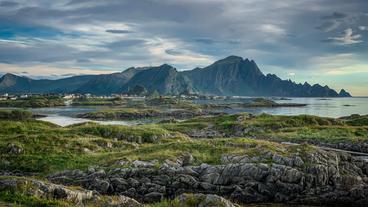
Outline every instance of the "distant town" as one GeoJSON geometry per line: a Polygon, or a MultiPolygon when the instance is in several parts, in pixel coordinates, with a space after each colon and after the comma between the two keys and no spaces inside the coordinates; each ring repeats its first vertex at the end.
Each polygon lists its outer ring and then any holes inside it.
{"type": "Polygon", "coordinates": [[[11,100],[28,99],[34,97],[43,97],[48,98],[52,97],[56,98],[62,98],[67,100],[72,99],[81,99],[86,98],[86,99],[90,98],[97,99],[107,99],[122,98],[127,99],[132,98],[137,99],[142,98],[157,97],[155,98],[162,97],[167,97],[185,99],[191,100],[198,99],[214,99],[237,98],[242,98],[239,96],[233,96],[229,97],[223,96],[205,95],[193,94],[170,95],[150,94],[143,95],[135,94],[122,94],[100,95],[96,95],[88,93],[84,94],[73,93],[71,94],[58,94],[54,93],[42,94],[36,94],[32,93],[28,94],[27,93],[21,94],[15,94],[3,93],[5,94],[0,94],[0,100],[2,101],[7,100],[11,100]]]}

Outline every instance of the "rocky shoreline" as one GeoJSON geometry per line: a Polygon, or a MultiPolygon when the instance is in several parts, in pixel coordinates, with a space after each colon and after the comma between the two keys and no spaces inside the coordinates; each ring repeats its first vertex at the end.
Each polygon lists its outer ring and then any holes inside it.
{"type": "MultiPolygon", "coordinates": [[[[96,191],[80,189],[69,188],[66,186],[54,184],[39,180],[22,177],[0,177],[0,191],[19,191],[23,190],[26,191],[25,195],[40,199],[47,200],[47,199],[55,201],[68,202],[68,204],[79,206],[98,206],[121,207],[142,207],[146,206],[134,199],[121,195],[110,196],[102,195],[96,191]]],[[[175,198],[174,202],[187,206],[197,206],[206,207],[211,206],[215,207],[219,206],[226,207],[240,207],[240,205],[235,204],[228,200],[220,196],[213,194],[185,194],[185,193],[175,198]]],[[[0,206],[8,206],[7,205],[0,202],[0,206]]],[[[40,204],[43,206],[49,206],[47,205],[40,204]]],[[[28,205],[31,203],[26,203],[24,204],[28,205]]],[[[9,206],[14,206],[10,204],[9,206]]]]}
{"type": "Polygon", "coordinates": [[[149,165],[143,165],[131,168],[114,168],[109,170],[97,169],[92,168],[86,171],[75,170],[61,172],[48,176],[48,181],[65,185],[82,186],[87,189],[96,191],[106,195],[124,195],[146,203],[158,202],[166,198],[172,199],[184,193],[216,194],[240,203],[276,202],[315,205],[348,206],[365,206],[368,202],[368,163],[344,153],[328,152],[320,149],[302,156],[297,152],[287,157],[267,152],[258,157],[236,156],[223,156],[221,165],[202,164],[198,166],[188,166],[181,164],[167,162],[159,168],[149,165]],[[271,160],[273,164],[267,164],[271,160]]]}
{"type": "MultiPolygon", "coordinates": [[[[132,126],[123,126],[101,125],[94,123],[79,124],[67,127],[61,127],[32,119],[32,114],[8,111],[3,113],[5,120],[1,120],[0,143],[0,202],[27,204],[31,202],[33,206],[120,206],[168,207],[211,206],[234,207],[240,205],[256,205],[260,203],[328,206],[368,206],[368,162],[364,154],[367,150],[367,133],[366,116],[354,116],[338,119],[304,115],[296,116],[254,115],[244,113],[229,115],[202,116],[187,120],[167,119],[157,123],[132,126]]],[[[125,109],[126,116],[136,118],[145,113],[156,113],[155,111],[135,109],[125,109]]],[[[200,110],[187,110],[179,111],[171,109],[170,113],[186,114],[207,113],[200,110]]]]}

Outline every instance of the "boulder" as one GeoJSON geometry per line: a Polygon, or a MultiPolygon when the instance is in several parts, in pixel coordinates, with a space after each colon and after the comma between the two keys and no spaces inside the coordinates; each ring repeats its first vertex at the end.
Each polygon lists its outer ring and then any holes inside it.
{"type": "Polygon", "coordinates": [[[135,160],[136,161],[132,161],[134,162],[132,163],[134,167],[139,168],[150,168],[155,166],[158,161],[156,160],[149,161],[145,161],[135,160]]]}
{"type": "Polygon", "coordinates": [[[58,200],[65,201],[69,202],[78,206],[93,205],[99,206],[132,207],[144,207],[140,203],[133,199],[122,195],[118,196],[102,196],[97,193],[89,190],[68,188],[62,185],[58,185],[45,182],[37,180],[20,177],[0,177],[0,191],[5,190],[22,193],[26,196],[32,196],[45,199],[53,199],[58,200]],[[26,187],[26,190],[23,188],[26,187]]]}
{"type": "Polygon", "coordinates": [[[143,202],[149,202],[158,201],[164,198],[173,198],[184,193],[193,193],[214,194],[230,198],[235,201],[243,203],[262,202],[291,202],[301,204],[313,204],[317,201],[326,205],[347,204],[351,206],[365,206],[368,202],[368,164],[364,161],[354,158],[347,154],[317,149],[302,155],[297,152],[285,155],[268,152],[260,152],[258,156],[242,155],[222,155],[221,164],[217,165],[202,164],[198,166],[189,165],[187,166],[163,164],[160,168],[152,167],[156,161],[136,161],[136,167],[130,168],[120,168],[112,169],[103,173],[98,170],[89,172],[75,171],[66,171],[49,176],[48,179],[53,182],[69,185],[80,185],[90,190],[95,190],[103,194],[125,195],[143,202]]]}
{"type": "Polygon", "coordinates": [[[239,207],[239,205],[234,204],[228,200],[227,200],[220,196],[211,194],[182,194],[177,198],[180,203],[185,205],[189,205],[199,207],[220,207],[218,206],[225,207],[239,207]]]}
{"type": "Polygon", "coordinates": [[[22,154],[24,150],[23,149],[20,145],[14,143],[10,143],[10,145],[9,143],[6,149],[6,152],[11,155],[17,155],[22,154]]]}
{"type": "Polygon", "coordinates": [[[164,197],[162,193],[156,192],[150,192],[152,193],[145,194],[144,197],[145,202],[152,203],[158,202],[162,201],[164,197]]]}

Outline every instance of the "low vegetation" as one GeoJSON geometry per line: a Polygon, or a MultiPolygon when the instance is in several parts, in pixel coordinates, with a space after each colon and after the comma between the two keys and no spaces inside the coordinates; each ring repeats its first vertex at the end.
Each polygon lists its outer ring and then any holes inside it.
{"type": "Polygon", "coordinates": [[[65,100],[58,96],[33,96],[26,98],[22,98],[15,100],[0,100],[0,107],[8,107],[27,108],[31,108],[50,107],[61,106],[65,106],[65,100]]]}
{"type": "Polygon", "coordinates": [[[94,112],[90,112],[83,114],[78,115],[78,117],[94,119],[115,120],[128,120],[146,118],[151,118],[158,117],[163,113],[159,111],[160,110],[149,108],[144,109],[130,108],[118,108],[120,109],[115,109],[103,110],[94,112]]]}
{"type": "MultiPolygon", "coordinates": [[[[171,161],[175,162],[179,157],[189,154],[194,158],[190,165],[200,165],[204,163],[215,165],[223,164],[223,155],[236,155],[248,157],[250,162],[271,164],[275,162],[271,156],[278,155],[285,157],[293,156],[297,153],[302,158],[318,149],[308,144],[292,145],[279,143],[285,141],[301,143],[338,143],[342,142],[355,143],[366,143],[368,139],[368,131],[367,116],[356,115],[337,119],[306,115],[292,116],[280,116],[264,114],[255,116],[247,113],[243,113],[231,115],[205,116],[167,123],[148,124],[132,126],[122,126],[102,125],[92,122],[63,127],[46,122],[34,120],[32,113],[21,110],[0,110],[0,172],[20,172],[26,175],[31,174],[38,179],[45,179],[48,174],[70,169],[76,169],[85,170],[92,167],[101,168],[107,170],[115,168],[132,168],[134,160],[147,161],[156,160],[154,167],[159,167],[171,161]],[[208,131],[215,131],[218,136],[206,137],[208,131]],[[204,137],[194,136],[197,132],[204,137]]],[[[20,190],[8,189],[0,189],[0,202],[24,206],[73,206],[73,204],[63,201],[30,196],[20,190]]],[[[114,119],[117,112],[136,116],[142,113],[160,113],[160,110],[127,108],[95,113],[106,113],[114,119]]],[[[148,207],[183,207],[196,205],[192,203],[181,203],[175,198],[174,200],[165,200],[159,203],[144,205],[148,207]]],[[[309,163],[305,162],[298,168],[305,168],[309,163]]],[[[91,207],[96,205],[87,204],[91,207]]]]}
{"type": "Polygon", "coordinates": [[[103,105],[112,106],[117,106],[122,105],[126,103],[126,101],[119,97],[111,98],[89,98],[81,97],[83,98],[78,98],[73,100],[72,103],[72,105],[77,106],[105,106],[103,105]]]}
{"type": "Polygon", "coordinates": [[[161,163],[168,159],[175,159],[185,153],[191,153],[195,159],[196,164],[206,163],[213,164],[219,164],[220,160],[222,154],[247,154],[253,157],[263,150],[272,151],[284,150],[284,146],[265,141],[258,141],[253,139],[239,138],[230,140],[225,138],[213,139],[191,139],[181,133],[162,128],[158,125],[146,125],[130,127],[126,126],[107,126],[90,123],[76,125],[69,127],[59,127],[52,124],[40,121],[29,120],[27,121],[0,121],[1,128],[0,135],[0,154],[1,152],[0,170],[12,171],[31,172],[39,173],[44,175],[53,172],[69,169],[85,169],[91,166],[98,165],[107,167],[115,164],[120,160],[149,160],[156,159],[161,163]],[[243,145],[249,145],[254,147],[244,149],[243,145]]]}
{"type": "Polygon", "coordinates": [[[33,116],[33,114],[31,112],[23,110],[0,110],[0,120],[28,120],[32,118],[33,116]]]}
{"type": "Polygon", "coordinates": [[[368,124],[365,122],[366,116],[360,116],[353,119],[344,120],[307,115],[291,116],[282,116],[263,114],[256,116],[244,113],[245,114],[226,115],[211,117],[201,117],[188,120],[183,122],[163,124],[164,128],[181,132],[189,135],[199,130],[215,130],[227,137],[241,136],[246,136],[279,141],[290,141],[303,142],[303,141],[331,143],[368,141],[368,124]]]}
{"type": "Polygon", "coordinates": [[[77,134],[83,135],[84,134],[88,134],[102,137],[139,143],[153,143],[158,141],[163,138],[170,137],[172,133],[156,125],[127,126],[109,126],[101,125],[93,123],[85,123],[87,124],[82,124],[70,127],[77,134]]]}
{"type": "Polygon", "coordinates": [[[0,206],[17,206],[22,207],[20,206],[31,207],[72,207],[76,205],[73,205],[73,204],[61,201],[46,199],[39,198],[34,196],[28,196],[23,193],[12,190],[7,190],[9,191],[0,191],[0,201],[5,202],[3,203],[0,202],[0,206]]]}
{"type": "Polygon", "coordinates": [[[353,115],[345,117],[340,118],[340,119],[345,121],[348,125],[355,126],[364,126],[362,125],[368,126],[368,115],[363,115],[353,114],[353,115]]]}

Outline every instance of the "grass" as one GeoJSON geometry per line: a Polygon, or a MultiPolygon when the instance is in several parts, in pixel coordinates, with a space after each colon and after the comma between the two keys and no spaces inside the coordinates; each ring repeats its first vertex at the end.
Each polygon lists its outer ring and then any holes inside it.
{"type": "Polygon", "coordinates": [[[117,109],[114,109],[104,110],[82,114],[81,117],[89,118],[94,119],[105,119],[116,120],[127,119],[125,120],[132,119],[138,119],[143,118],[156,117],[162,114],[159,110],[151,109],[146,109],[126,108],[121,108],[117,109]]]}
{"type": "Polygon", "coordinates": [[[198,165],[202,163],[219,164],[222,154],[233,154],[246,155],[250,157],[258,156],[267,151],[275,152],[282,155],[287,155],[293,152],[293,146],[286,146],[271,142],[245,138],[236,138],[192,139],[184,134],[194,130],[209,128],[232,133],[239,127],[254,129],[247,132],[245,136],[265,137],[271,139],[300,142],[307,141],[316,141],[329,143],[344,142],[366,142],[368,137],[368,126],[351,126],[341,120],[311,116],[280,116],[262,115],[253,117],[248,114],[237,114],[212,117],[200,117],[177,123],[161,124],[150,124],[134,126],[109,126],[92,123],[79,124],[68,127],[61,127],[45,122],[33,120],[0,120],[0,170],[35,172],[42,175],[67,169],[86,169],[90,166],[113,167],[119,160],[150,160],[157,159],[161,164],[167,159],[173,160],[186,153],[191,153],[195,159],[194,164],[198,165]],[[22,150],[17,153],[10,153],[12,146],[22,150]]]}
{"type": "MultiPolygon", "coordinates": [[[[184,203],[179,201],[178,199],[169,200],[165,200],[158,203],[148,204],[144,205],[144,207],[189,207],[198,206],[199,202],[200,202],[199,200],[195,200],[194,196],[192,199],[188,199],[188,201],[184,203]]],[[[219,205],[215,205],[213,206],[217,206],[219,205]]]]}
{"type": "Polygon", "coordinates": [[[28,120],[32,118],[33,114],[31,112],[23,110],[0,110],[0,120],[28,120]]]}
{"type": "Polygon", "coordinates": [[[130,126],[107,126],[101,125],[94,123],[85,123],[87,124],[82,124],[71,127],[74,131],[74,133],[84,135],[82,134],[87,134],[94,135],[107,138],[111,138],[121,140],[125,140],[127,141],[141,143],[146,142],[153,143],[158,141],[159,139],[170,136],[170,132],[156,125],[152,125],[130,126]]]}
{"type": "Polygon", "coordinates": [[[300,142],[305,141],[317,141],[329,143],[346,142],[364,142],[368,141],[368,124],[364,121],[368,116],[362,116],[352,119],[344,120],[307,115],[289,116],[283,116],[263,114],[254,117],[245,113],[240,114],[216,116],[214,117],[200,117],[177,123],[163,124],[162,127],[169,130],[178,131],[185,134],[189,134],[194,130],[198,130],[207,128],[219,131],[229,136],[238,136],[239,129],[246,136],[289,141],[296,141],[300,142]]]}
{"type": "Polygon", "coordinates": [[[126,103],[126,101],[121,98],[117,97],[115,98],[78,98],[73,100],[72,105],[77,106],[111,106],[122,105],[126,103]]]}
{"type": "Polygon", "coordinates": [[[64,128],[40,121],[30,120],[32,121],[0,121],[1,130],[0,133],[0,170],[4,170],[30,172],[40,173],[41,176],[54,172],[69,169],[86,169],[90,166],[112,167],[118,160],[148,160],[157,159],[161,163],[168,159],[174,160],[185,153],[189,152],[195,157],[195,164],[207,163],[210,164],[220,164],[220,159],[222,154],[246,154],[250,156],[255,156],[264,151],[278,151],[284,147],[274,143],[244,138],[234,138],[230,140],[225,138],[213,139],[203,139],[197,140],[186,137],[177,132],[172,132],[157,125],[146,125],[130,127],[126,126],[105,126],[92,123],[82,124],[64,128]],[[9,154],[8,151],[9,146],[16,146],[22,149],[22,152],[18,154],[9,154]],[[244,148],[242,144],[247,144],[257,146],[253,148],[244,148]],[[166,137],[166,134],[172,134],[172,137],[166,137]]]}
{"type": "Polygon", "coordinates": [[[341,120],[308,115],[290,116],[274,116],[264,114],[243,123],[246,128],[258,129],[248,132],[249,135],[274,138],[290,141],[296,141],[300,142],[305,141],[320,142],[331,143],[368,141],[368,126],[366,125],[350,126],[350,124],[341,120]]]}
{"type": "Polygon", "coordinates": [[[308,127],[290,128],[271,133],[265,134],[274,137],[289,141],[296,141],[300,142],[307,141],[312,141],[329,143],[350,142],[355,143],[360,142],[364,142],[368,141],[368,127],[360,127],[338,126],[318,126],[316,127],[308,127]]]}
{"type": "MultiPolygon", "coordinates": [[[[95,123],[85,123],[66,127],[62,127],[46,122],[33,120],[28,112],[21,111],[1,110],[0,116],[0,138],[0,171],[16,171],[36,173],[36,177],[43,178],[51,173],[71,169],[79,169],[84,170],[91,166],[97,166],[107,169],[118,167],[131,167],[134,160],[158,160],[158,166],[162,165],[167,159],[174,160],[186,153],[190,153],[194,158],[193,166],[205,163],[215,165],[221,164],[222,155],[228,154],[252,157],[261,157],[269,152],[288,157],[297,153],[302,157],[316,149],[310,145],[304,144],[295,146],[280,144],[273,142],[248,138],[248,136],[298,142],[315,141],[330,143],[347,142],[368,142],[368,127],[365,121],[366,116],[356,116],[343,119],[335,119],[304,115],[296,116],[276,116],[264,114],[255,117],[245,113],[232,115],[224,115],[212,117],[199,117],[177,123],[149,124],[134,126],[108,126],[95,123]],[[191,139],[186,134],[194,130],[200,130],[207,128],[235,135],[231,138],[191,139]],[[236,137],[235,132],[240,129],[247,129],[244,137],[236,137]],[[122,166],[117,163],[122,160],[131,162],[122,166]],[[11,151],[14,147],[21,150],[11,151]]],[[[21,206],[73,206],[65,201],[48,200],[27,195],[20,191],[10,190],[0,190],[0,201],[21,206]]],[[[146,207],[184,207],[197,205],[197,200],[184,204],[175,199],[170,201],[166,200],[155,204],[147,204],[146,207]]],[[[266,159],[255,159],[251,162],[271,163],[274,161],[266,159]]],[[[130,113],[136,113],[138,109],[125,109],[130,113]]]]}
{"type": "Polygon", "coordinates": [[[74,206],[73,204],[61,201],[51,200],[47,199],[43,199],[33,196],[28,196],[15,191],[0,191],[0,201],[7,203],[12,206],[37,207],[70,207],[74,206]]]}
{"type": "Polygon", "coordinates": [[[332,118],[327,118],[309,115],[287,116],[273,115],[265,114],[261,114],[253,119],[249,119],[243,123],[247,126],[250,126],[261,127],[267,130],[276,130],[289,127],[298,127],[319,126],[343,125],[344,124],[340,121],[332,118]]]}
{"type": "Polygon", "coordinates": [[[27,108],[31,108],[50,107],[61,106],[65,106],[65,102],[61,97],[55,96],[32,96],[28,98],[23,98],[15,100],[0,100],[0,107],[10,107],[27,108]]]}
{"type": "Polygon", "coordinates": [[[176,131],[182,133],[188,133],[195,129],[198,130],[208,127],[208,123],[204,122],[194,121],[186,121],[182,122],[174,123],[169,123],[161,124],[162,127],[168,130],[172,131],[176,131]]]}
{"type": "MultiPolygon", "coordinates": [[[[203,206],[203,204],[210,206],[224,207],[225,205],[224,203],[213,201],[210,203],[209,201],[205,201],[205,196],[195,196],[192,194],[185,193],[187,194],[184,194],[185,198],[185,200],[183,201],[179,201],[178,197],[172,200],[165,200],[158,203],[150,204],[145,205],[145,207],[188,207],[199,206],[203,206]]],[[[241,207],[240,206],[236,204],[233,205],[241,207]]]]}
{"type": "MultiPolygon", "coordinates": [[[[75,128],[63,128],[45,122],[37,121],[0,121],[1,128],[0,135],[0,150],[1,154],[0,169],[5,170],[18,170],[28,172],[36,172],[45,173],[74,168],[85,169],[90,165],[101,164],[111,155],[108,154],[118,151],[128,151],[134,148],[133,144],[129,142],[93,135],[93,131],[89,134],[83,131],[79,131],[75,128]],[[14,145],[23,149],[23,153],[13,155],[8,153],[8,149],[10,145],[14,145]]],[[[102,126],[105,128],[109,128],[109,126],[102,126]]],[[[93,127],[88,128],[92,131],[93,127]]]]}
{"type": "Polygon", "coordinates": [[[167,97],[158,97],[156,98],[149,98],[145,100],[145,104],[148,106],[154,107],[158,107],[171,108],[180,109],[197,110],[202,108],[202,106],[197,104],[193,104],[192,102],[188,100],[184,100],[179,98],[167,97]]]}
{"type": "Polygon", "coordinates": [[[345,119],[347,124],[353,126],[364,126],[362,125],[368,126],[368,115],[363,115],[363,116],[355,114],[348,117],[342,119],[344,120],[345,119]]]}

